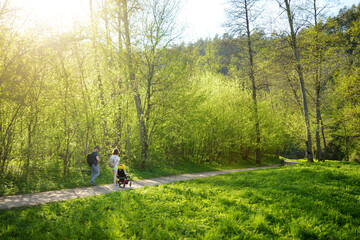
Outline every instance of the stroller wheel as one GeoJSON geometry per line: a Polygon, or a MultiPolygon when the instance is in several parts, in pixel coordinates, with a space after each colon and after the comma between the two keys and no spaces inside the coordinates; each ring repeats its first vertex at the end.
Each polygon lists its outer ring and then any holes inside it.
{"type": "Polygon", "coordinates": [[[132,184],[132,183],[130,180],[129,185],[130,188],[132,184]]]}
{"type": "Polygon", "coordinates": [[[126,184],[124,180],[123,185],[122,187],[125,188],[125,184],[126,184]]]}

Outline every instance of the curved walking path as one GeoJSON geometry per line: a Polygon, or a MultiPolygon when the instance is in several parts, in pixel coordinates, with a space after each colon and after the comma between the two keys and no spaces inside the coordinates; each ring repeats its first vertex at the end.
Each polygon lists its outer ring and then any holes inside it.
{"type": "MultiPolygon", "coordinates": [[[[172,183],[172,182],[183,181],[200,178],[210,177],[223,174],[242,171],[246,171],[278,167],[280,165],[269,165],[271,166],[266,166],[250,168],[216,171],[197,173],[193,173],[177,175],[133,181],[130,189],[127,184],[125,188],[120,188],[117,190],[113,190],[113,184],[104,185],[81,188],[70,189],[46,192],[36,193],[30,194],[14,195],[10,196],[0,197],[0,209],[9,209],[17,207],[30,206],[42,204],[50,202],[63,201],[78,198],[97,195],[104,194],[116,191],[121,191],[125,190],[134,189],[146,186],[153,186],[172,183]]],[[[296,164],[296,162],[285,162],[285,165],[289,165],[296,164]]]]}

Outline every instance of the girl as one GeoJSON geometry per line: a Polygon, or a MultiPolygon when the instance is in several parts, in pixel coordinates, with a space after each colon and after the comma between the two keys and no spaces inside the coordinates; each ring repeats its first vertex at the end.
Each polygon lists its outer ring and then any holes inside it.
{"type": "Polygon", "coordinates": [[[110,155],[110,160],[114,160],[113,161],[115,164],[116,165],[112,168],[111,168],[114,174],[114,185],[113,189],[116,190],[117,188],[116,179],[118,167],[118,165],[120,161],[120,159],[118,155],[119,155],[119,151],[116,147],[113,151],[111,157],[110,155]]]}

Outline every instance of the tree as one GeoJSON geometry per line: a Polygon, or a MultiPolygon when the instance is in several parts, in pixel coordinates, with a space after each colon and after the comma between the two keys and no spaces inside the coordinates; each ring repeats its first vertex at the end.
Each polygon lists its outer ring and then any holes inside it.
{"type": "Polygon", "coordinates": [[[302,31],[301,30],[300,43],[303,47],[303,51],[304,72],[308,79],[312,79],[315,95],[314,99],[315,103],[316,119],[316,156],[319,161],[324,160],[326,153],[326,141],[324,131],[324,126],[321,113],[322,101],[321,90],[325,88],[326,83],[327,73],[323,70],[326,69],[325,64],[328,68],[331,65],[329,61],[325,61],[330,58],[326,54],[329,48],[329,40],[324,31],[324,25],[322,21],[325,17],[323,12],[327,8],[327,4],[323,5],[320,5],[317,0],[308,0],[302,10],[310,17],[307,28],[302,31]],[[324,154],[322,154],[321,140],[320,133],[322,133],[322,137],[324,148],[324,154]]]}
{"type": "Polygon", "coordinates": [[[128,76],[127,77],[130,84],[132,90],[137,112],[138,124],[140,140],[141,155],[140,156],[140,163],[142,168],[145,168],[146,164],[148,161],[148,140],[146,128],[144,115],[144,111],[139,90],[139,81],[136,77],[136,72],[134,58],[134,53],[132,47],[132,42],[130,28],[130,22],[131,18],[130,17],[132,12],[135,8],[136,4],[136,1],[131,4],[134,4],[130,7],[128,7],[128,0],[122,0],[123,25],[125,34],[126,63],[127,63],[128,76]]]}
{"type": "Polygon", "coordinates": [[[20,36],[15,30],[13,24],[16,17],[15,11],[9,7],[9,1],[0,2],[0,55],[2,56],[0,64],[0,179],[4,176],[7,168],[10,163],[12,154],[17,138],[17,125],[21,120],[26,108],[26,100],[31,88],[26,83],[27,72],[27,67],[23,65],[24,61],[24,57],[32,48],[31,44],[27,41],[22,42],[20,36]]]}
{"type": "Polygon", "coordinates": [[[305,125],[307,138],[306,145],[306,157],[308,162],[313,162],[312,143],[310,123],[308,105],[306,91],[304,78],[303,71],[303,67],[301,62],[301,58],[297,42],[297,31],[294,27],[294,13],[290,6],[290,0],[285,0],[281,2],[277,0],[281,8],[283,8],[286,12],[290,30],[290,43],[292,48],[295,61],[296,69],[299,79],[302,97],[303,111],[304,116],[305,120],[305,125]]]}
{"type": "Polygon", "coordinates": [[[260,126],[258,112],[257,93],[257,89],[255,76],[254,55],[252,44],[252,40],[251,35],[252,30],[250,25],[253,24],[257,16],[253,11],[254,6],[257,0],[229,0],[230,7],[227,11],[227,21],[225,24],[230,30],[232,32],[241,35],[244,31],[246,37],[248,50],[249,64],[249,70],[248,74],[251,81],[252,89],[252,94],[254,114],[255,129],[256,147],[256,162],[261,163],[260,135],[260,126]]]}
{"type": "MultiPolygon", "coordinates": [[[[93,53],[94,63],[94,68],[96,73],[96,77],[99,90],[99,101],[102,108],[105,108],[104,92],[103,85],[103,80],[101,72],[100,63],[98,36],[98,28],[97,23],[95,17],[94,9],[92,0],[89,0],[90,17],[91,25],[91,37],[93,53]]],[[[103,148],[107,145],[106,141],[107,129],[108,122],[107,124],[106,118],[103,118],[103,122],[101,123],[102,125],[104,134],[103,135],[103,146],[105,146],[101,148],[101,153],[105,148],[103,148]]],[[[105,35],[105,39],[108,44],[108,35],[105,35]]],[[[100,158],[101,156],[103,154],[100,154],[100,158]]]]}
{"type": "Polygon", "coordinates": [[[342,60],[337,66],[338,68],[336,73],[333,77],[333,91],[329,96],[332,104],[328,113],[332,118],[331,128],[332,144],[338,147],[339,152],[343,154],[335,157],[342,157],[346,160],[354,160],[359,159],[360,155],[359,143],[360,139],[359,117],[360,113],[359,109],[360,103],[359,77],[360,71],[360,23],[360,5],[347,9],[342,9],[337,17],[328,20],[326,29],[332,38],[337,40],[337,44],[341,46],[342,60]]]}
{"type": "Polygon", "coordinates": [[[172,88],[179,80],[174,73],[182,74],[173,67],[173,63],[178,62],[178,54],[168,50],[172,44],[178,37],[180,33],[176,24],[176,19],[179,9],[178,0],[153,0],[146,3],[144,7],[148,10],[143,18],[142,39],[141,43],[142,47],[140,62],[141,77],[144,81],[146,92],[144,101],[145,105],[144,110],[145,127],[148,145],[150,147],[151,139],[158,123],[166,112],[160,112],[160,107],[166,105],[163,99],[167,99],[166,95],[171,92],[172,88]]]}

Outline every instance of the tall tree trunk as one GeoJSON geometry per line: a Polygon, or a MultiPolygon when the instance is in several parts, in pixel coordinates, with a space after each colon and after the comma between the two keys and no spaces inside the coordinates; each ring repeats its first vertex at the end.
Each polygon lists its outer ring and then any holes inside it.
{"type": "Polygon", "coordinates": [[[33,156],[32,149],[32,130],[31,132],[32,126],[32,118],[28,124],[28,147],[26,155],[26,161],[25,165],[23,169],[24,173],[24,178],[27,182],[28,179],[30,166],[30,161],[32,154],[33,156]]]}
{"type": "Polygon", "coordinates": [[[142,107],[141,98],[139,93],[137,87],[135,72],[133,66],[133,60],[131,46],[129,19],[127,5],[127,0],[123,0],[123,18],[125,33],[125,45],[127,54],[126,55],[129,74],[129,78],[132,90],[137,111],[138,123],[140,138],[141,155],[140,160],[141,158],[140,166],[144,169],[148,161],[148,147],[146,130],[144,116],[144,112],[142,107]]]}
{"type": "Polygon", "coordinates": [[[323,156],[323,160],[324,162],[327,157],[327,147],[325,135],[324,130],[324,125],[320,114],[320,118],[321,126],[322,136],[324,148],[323,156]]]}
{"type": "Polygon", "coordinates": [[[318,69],[316,69],[316,137],[317,153],[317,157],[318,161],[320,161],[322,160],[321,151],[322,153],[321,149],[320,130],[320,121],[321,117],[320,106],[320,82],[318,74],[318,69]]]}
{"type": "Polygon", "coordinates": [[[306,92],[305,87],[304,77],[303,76],[302,65],[300,61],[300,55],[297,47],[296,34],[294,30],[293,22],[293,18],[290,7],[289,0],[284,0],[286,6],[286,10],[290,27],[291,41],[291,43],[294,55],[296,62],[296,69],[298,73],[301,90],[302,94],[303,106],[303,111],[305,119],[305,125],[307,137],[306,146],[306,157],[308,162],[313,162],[312,143],[310,127],[309,113],[308,109],[306,92]]]}
{"type": "MultiPolygon", "coordinates": [[[[28,180],[29,174],[30,164],[31,158],[34,154],[33,153],[33,146],[32,136],[37,126],[38,118],[38,113],[37,106],[35,106],[36,109],[34,115],[36,116],[31,116],[31,119],[29,119],[28,128],[28,147],[26,155],[26,162],[23,170],[24,174],[24,176],[23,174],[25,180],[28,180]]],[[[34,106],[31,106],[31,110],[32,110],[34,106]]]]}
{"type": "Polygon", "coordinates": [[[321,76],[321,68],[322,58],[323,58],[319,41],[319,37],[318,18],[318,14],[316,0],[313,0],[314,15],[314,19],[315,33],[316,34],[315,39],[316,53],[315,51],[316,56],[315,71],[315,81],[316,103],[316,137],[317,153],[317,157],[318,161],[324,161],[326,145],[325,144],[325,136],[323,130],[321,116],[321,104],[320,100],[321,76]],[[322,130],[324,143],[324,155],[322,156],[321,146],[320,129],[322,130]]]}
{"type": "MultiPolygon", "coordinates": [[[[115,144],[119,149],[122,156],[121,146],[122,134],[123,127],[122,116],[122,111],[123,111],[121,102],[119,101],[118,104],[118,112],[116,118],[116,124],[117,134],[115,138],[115,144]]],[[[121,69],[121,62],[120,60],[123,53],[122,48],[121,24],[121,16],[122,18],[121,9],[121,4],[120,0],[118,0],[117,3],[118,10],[117,11],[117,21],[118,45],[119,46],[118,53],[118,68],[121,69]]],[[[118,78],[118,85],[119,89],[123,89],[123,85],[120,75],[118,78]]],[[[121,99],[121,92],[123,91],[119,91],[119,99],[120,101],[121,99]]]]}
{"type": "MultiPolygon", "coordinates": [[[[81,162],[85,163],[86,161],[86,156],[88,153],[89,134],[90,134],[92,126],[93,125],[91,120],[90,119],[89,113],[91,113],[92,109],[92,104],[90,98],[90,96],[85,93],[89,92],[88,89],[85,79],[84,71],[83,68],[83,64],[79,58],[78,57],[78,62],[80,73],[81,85],[84,90],[81,93],[83,100],[83,105],[85,113],[86,126],[84,135],[85,135],[84,145],[83,150],[83,159],[81,162]]],[[[83,165],[84,164],[80,164],[80,169],[83,165]]]]}
{"type": "Polygon", "coordinates": [[[254,106],[255,129],[256,145],[256,163],[260,164],[261,162],[261,158],[260,139],[260,132],[259,121],[258,110],[257,99],[257,95],[256,91],[257,91],[255,80],[254,66],[253,55],[251,37],[250,28],[249,17],[248,8],[248,4],[247,0],[244,1],[245,7],[246,27],[247,37],[248,49],[249,59],[250,69],[250,73],[249,73],[252,84],[252,95],[254,106]]]}
{"type": "MultiPolygon", "coordinates": [[[[65,84],[64,103],[64,117],[63,121],[64,125],[64,137],[66,144],[66,149],[65,153],[60,153],[63,159],[63,174],[64,178],[66,176],[69,162],[68,163],[69,159],[68,153],[69,153],[70,133],[70,128],[68,125],[67,118],[69,115],[68,110],[69,102],[68,104],[69,88],[69,77],[66,71],[64,63],[62,61],[62,67],[65,80],[65,84]]],[[[61,147],[58,149],[62,149],[61,147]]]]}
{"type": "MultiPolygon", "coordinates": [[[[99,90],[100,103],[103,109],[105,106],[103,93],[102,82],[102,77],[100,71],[99,61],[98,50],[98,46],[96,38],[98,34],[97,30],[97,26],[95,25],[93,13],[93,9],[92,0],[89,0],[90,6],[91,27],[92,31],[92,40],[94,52],[94,58],[95,68],[97,75],[98,84],[99,90]]],[[[103,130],[105,133],[103,136],[103,145],[105,145],[101,148],[101,152],[99,157],[101,158],[102,155],[107,145],[108,145],[106,141],[107,131],[107,122],[105,118],[103,121],[103,130]]]]}
{"type": "Polygon", "coordinates": [[[97,74],[98,86],[100,90],[100,97],[101,105],[104,105],[103,93],[102,88],[102,80],[100,72],[97,48],[98,48],[96,39],[97,33],[97,28],[95,25],[93,14],[93,9],[92,0],[89,0],[90,6],[91,23],[92,35],[92,44],[93,44],[95,68],[97,74]]]}
{"type": "Polygon", "coordinates": [[[126,158],[129,159],[130,159],[131,155],[131,144],[130,140],[131,134],[131,128],[129,116],[129,102],[127,99],[126,106],[126,123],[127,121],[126,129],[125,144],[126,154],[126,158]]]}

